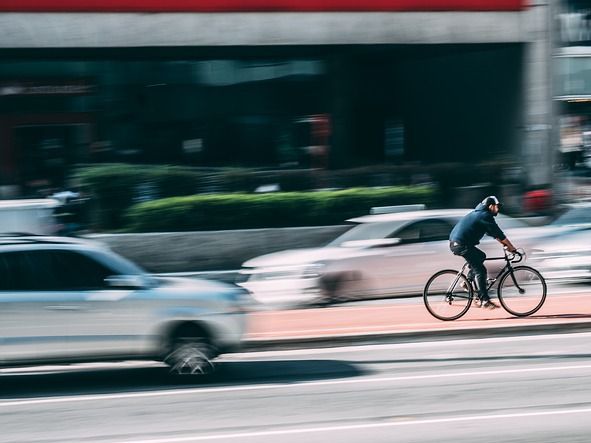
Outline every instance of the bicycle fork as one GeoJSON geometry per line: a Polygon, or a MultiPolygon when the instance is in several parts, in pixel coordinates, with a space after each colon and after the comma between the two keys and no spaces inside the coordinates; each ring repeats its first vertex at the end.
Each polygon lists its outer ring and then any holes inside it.
{"type": "Polygon", "coordinates": [[[526,290],[520,287],[514,275],[514,272],[512,268],[509,272],[512,280],[520,295],[524,294],[526,291],[526,290]]]}

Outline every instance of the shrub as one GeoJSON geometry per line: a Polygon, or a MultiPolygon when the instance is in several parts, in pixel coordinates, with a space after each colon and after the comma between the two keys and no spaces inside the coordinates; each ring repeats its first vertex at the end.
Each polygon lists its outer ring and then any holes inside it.
{"type": "Polygon", "coordinates": [[[413,187],[359,188],[337,191],[297,192],[262,194],[239,194],[198,195],[169,198],[138,204],[130,208],[126,215],[126,231],[133,232],[204,230],[239,229],[277,227],[311,226],[339,224],[349,218],[369,213],[370,207],[418,203],[430,204],[435,197],[432,187],[417,186],[413,187]]]}
{"type": "Polygon", "coordinates": [[[139,165],[109,164],[82,168],[77,170],[74,175],[74,180],[91,194],[95,210],[94,219],[97,228],[112,229],[121,226],[123,213],[133,204],[141,201],[181,195],[191,195],[197,192],[205,174],[176,166],[153,166],[139,165]]]}

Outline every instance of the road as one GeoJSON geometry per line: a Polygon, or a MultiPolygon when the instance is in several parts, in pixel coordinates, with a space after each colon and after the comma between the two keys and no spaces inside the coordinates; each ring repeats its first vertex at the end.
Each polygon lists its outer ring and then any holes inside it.
{"type": "Polygon", "coordinates": [[[4,370],[0,373],[0,442],[124,442],[165,443],[209,441],[252,443],[281,442],[373,442],[537,442],[588,442],[591,429],[591,333],[579,333],[507,337],[245,353],[228,355],[221,361],[218,374],[199,382],[170,380],[161,367],[109,366],[101,371],[94,365],[82,365],[75,369],[49,368],[4,370]]]}

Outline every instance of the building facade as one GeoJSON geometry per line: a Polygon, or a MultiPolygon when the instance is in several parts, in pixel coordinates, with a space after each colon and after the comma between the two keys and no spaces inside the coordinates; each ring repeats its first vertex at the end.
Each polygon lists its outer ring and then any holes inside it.
{"type": "Polygon", "coordinates": [[[559,141],[562,169],[573,171],[591,168],[591,6],[589,2],[577,0],[563,0],[557,8],[556,23],[556,50],[555,54],[556,76],[555,98],[557,106],[557,125],[560,129],[559,141]]]}
{"type": "Polygon", "coordinates": [[[387,162],[472,162],[510,158],[522,165],[526,186],[551,186],[554,156],[552,94],[552,4],[535,0],[368,0],[364,2],[304,0],[204,0],[4,0],[0,5],[0,185],[14,193],[25,193],[41,180],[59,184],[73,164],[96,162],[147,162],[213,166],[239,166],[336,168],[387,162]]]}

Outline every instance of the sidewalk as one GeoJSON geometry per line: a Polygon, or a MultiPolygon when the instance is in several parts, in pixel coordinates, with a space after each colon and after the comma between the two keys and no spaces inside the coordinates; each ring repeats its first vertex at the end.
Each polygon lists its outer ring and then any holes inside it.
{"type": "Polygon", "coordinates": [[[309,346],[326,346],[370,342],[414,341],[424,339],[470,338],[476,336],[495,336],[519,333],[524,334],[548,331],[559,332],[573,332],[591,329],[591,289],[586,293],[568,294],[564,295],[550,294],[542,308],[534,316],[523,318],[513,317],[501,308],[493,311],[472,307],[465,316],[458,320],[445,322],[437,320],[429,314],[420,299],[394,300],[390,303],[368,306],[337,306],[324,308],[278,311],[260,311],[252,313],[245,342],[246,348],[293,348],[309,346]]]}

